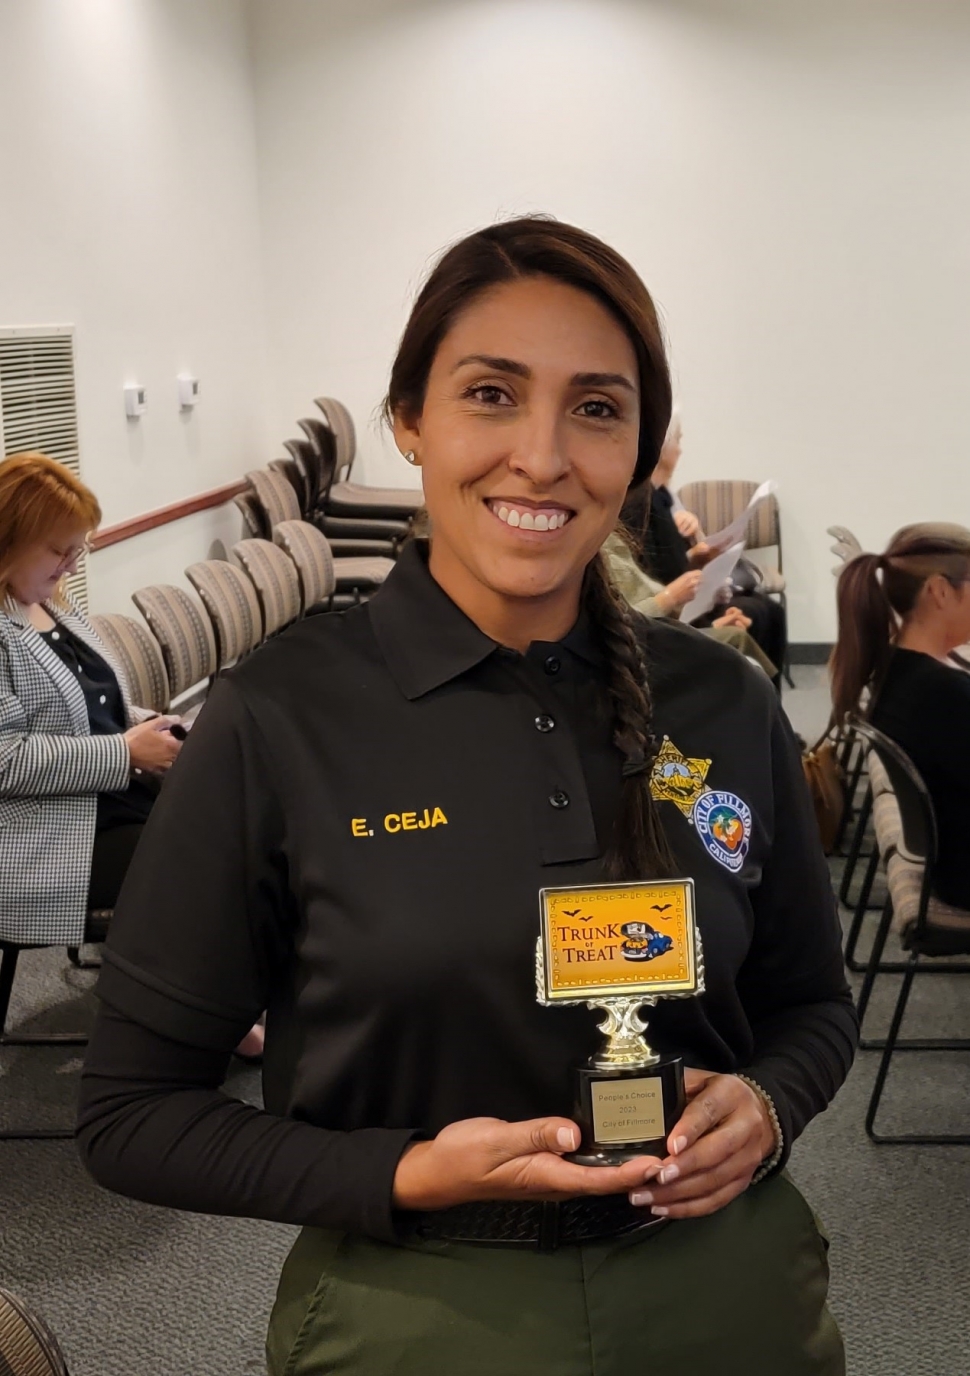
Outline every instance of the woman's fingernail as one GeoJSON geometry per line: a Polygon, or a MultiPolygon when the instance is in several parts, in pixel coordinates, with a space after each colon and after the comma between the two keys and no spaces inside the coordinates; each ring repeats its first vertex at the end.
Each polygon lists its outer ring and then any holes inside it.
{"type": "Polygon", "coordinates": [[[661,1170],[659,1176],[659,1180],[662,1185],[670,1183],[678,1178],[680,1174],[679,1168],[675,1165],[670,1165],[661,1170]]]}
{"type": "Polygon", "coordinates": [[[560,1128],[557,1132],[557,1143],[565,1150],[572,1150],[576,1147],[575,1130],[568,1128],[560,1128]]]}
{"type": "Polygon", "coordinates": [[[651,1192],[643,1190],[632,1191],[629,1197],[630,1203],[635,1206],[640,1206],[652,1204],[653,1196],[651,1192]]]}
{"type": "Polygon", "coordinates": [[[660,1169],[659,1162],[646,1168],[644,1172],[644,1182],[648,1182],[654,1179],[657,1175],[660,1169]]]}
{"type": "Polygon", "coordinates": [[[668,1215],[669,1209],[663,1206],[654,1206],[650,1209],[652,1214],[659,1217],[664,1217],[668,1215]]]}
{"type": "Polygon", "coordinates": [[[671,1145],[672,1154],[677,1155],[685,1149],[688,1143],[686,1136],[680,1136],[675,1139],[671,1145]]]}

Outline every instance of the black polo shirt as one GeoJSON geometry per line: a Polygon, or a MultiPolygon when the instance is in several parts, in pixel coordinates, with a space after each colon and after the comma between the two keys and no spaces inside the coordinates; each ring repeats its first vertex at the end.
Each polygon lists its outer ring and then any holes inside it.
{"type": "MultiPolygon", "coordinates": [[[[613,745],[603,660],[594,629],[582,620],[561,643],[534,643],[524,656],[494,644],[454,605],[428,572],[421,545],[407,550],[382,590],[364,607],[305,620],[243,663],[215,687],[154,809],[117,906],[99,987],[101,999],[129,1020],[180,1042],[227,1053],[264,1008],[268,1009],[263,1093],[268,1113],[315,1126],[301,1161],[312,1172],[314,1149],[331,1182],[309,1212],[232,1195],[214,1186],[219,1208],[387,1234],[393,1169],[407,1140],[479,1114],[514,1119],[570,1112],[570,1069],[598,1047],[597,1017],[584,1008],[544,1008],[535,1002],[534,965],[540,887],[598,882],[619,799],[622,759],[613,745]]],[[[767,681],[732,650],[680,626],[643,620],[658,735],[668,738],[656,790],[680,872],[694,877],[708,988],[700,998],[664,1002],[650,1015],[651,1042],[700,1066],[755,1075],[775,1099],[788,1143],[831,1098],[852,1061],[854,1017],[844,976],[832,893],[793,738],[767,681]],[[703,778],[703,808],[677,805],[678,779],[703,778]]]]}

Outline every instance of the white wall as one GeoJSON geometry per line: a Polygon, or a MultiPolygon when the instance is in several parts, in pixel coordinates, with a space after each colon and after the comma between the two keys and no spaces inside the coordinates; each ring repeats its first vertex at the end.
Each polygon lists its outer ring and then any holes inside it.
{"type": "MultiPolygon", "coordinates": [[[[108,525],[233,480],[268,456],[261,273],[249,36],[241,0],[0,0],[0,325],[75,323],[82,475],[98,495],[108,525]],[[148,387],[150,409],[137,424],[125,419],[121,388],[133,379],[148,387]],[[202,399],[195,411],[179,414],[175,377],[184,368],[201,378],[202,399]]],[[[205,513],[97,554],[90,561],[91,603],[95,610],[130,610],[130,590],[149,581],[179,581],[184,565],[206,555],[212,538],[238,535],[234,519],[225,510],[205,513]]]]}
{"type": "MultiPolygon", "coordinates": [[[[329,0],[250,0],[256,73],[257,127],[270,350],[275,382],[273,432],[282,437],[322,390],[341,395],[364,422],[379,401],[409,299],[431,255],[451,239],[500,215],[542,209],[590,228],[629,255],[657,297],[668,326],[688,444],[680,477],[777,477],[781,490],[792,638],[827,641],[835,631],[828,525],[838,521],[878,546],[905,520],[946,516],[970,523],[970,395],[962,376],[970,350],[970,79],[970,5],[932,0],[629,0],[329,0]]],[[[375,429],[363,434],[364,472],[369,481],[408,482],[408,470],[375,429]]]]}

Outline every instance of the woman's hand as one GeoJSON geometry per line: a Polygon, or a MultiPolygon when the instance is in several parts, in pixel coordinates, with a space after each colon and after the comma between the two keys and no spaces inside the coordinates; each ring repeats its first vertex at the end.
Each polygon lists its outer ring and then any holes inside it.
{"type": "Polygon", "coordinates": [[[692,570],[682,575],[667,585],[658,596],[662,606],[668,615],[680,610],[692,600],[696,592],[701,576],[700,570],[692,570]]]}
{"type": "Polygon", "coordinates": [[[559,1200],[584,1195],[606,1195],[632,1191],[655,1176],[661,1165],[657,1158],[642,1157],[617,1167],[586,1167],[562,1160],[562,1153],[577,1149],[581,1137],[577,1125],[564,1118],[544,1118],[511,1123],[500,1119],[484,1117],[459,1121],[444,1128],[432,1141],[415,1143],[403,1153],[394,1176],[393,1199],[395,1207],[412,1210],[435,1210],[474,1200],[559,1200]]]}
{"type": "Polygon", "coordinates": [[[727,608],[724,614],[713,621],[712,625],[716,628],[736,626],[748,631],[753,621],[742,612],[740,608],[732,606],[727,608]]]}
{"type": "Polygon", "coordinates": [[[646,1189],[633,1190],[629,1198],[634,1205],[649,1205],[653,1214],[675,1218],[696,1217],[714,1213],[744,1191],[763,1160],[775,1150],[775,1132],[763,1102],[750,1086],[735,1076],[712,1073],[691,1068],[684,1071],[688,1105],[667,1139],[671,1154],[662,1163],[656,1181],[646,1189]]]}
{"type": "Polygon", "coordinates": [[[701,536],[701,528],[699,519],[695,514],[683,509],[673,512],[674,521],[679,532],[683,538],[688,540],[697,538],[701,536]]]}
{"type": "Polygon", "coordinates": [[[180,720],[174,716],[158,716],[138,724],[125,732],[132,767],[153,772],[166,772],[180,752],[182,743],[171,735],[168,728],[180,720]]]}
{"type": "Polygon", "coordinates": [[[694,568],[702,568],[714,558],[719,551],[712,549],[705,542],[699,542],[687,551],[688,560],[694,568]]]}

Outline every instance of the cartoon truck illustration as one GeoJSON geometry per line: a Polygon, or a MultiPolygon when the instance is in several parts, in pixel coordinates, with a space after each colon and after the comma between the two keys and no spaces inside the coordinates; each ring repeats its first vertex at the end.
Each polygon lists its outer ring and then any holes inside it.
{"type": "Polygon", "coordinates": [[[632,961],[649,961],[670,951],[674,944],[672,937],[656,930],[648,923],[640,921],[633,921],[622,924],[619,930],[624,938],[620,948],[623,958],[632,961]]]}

